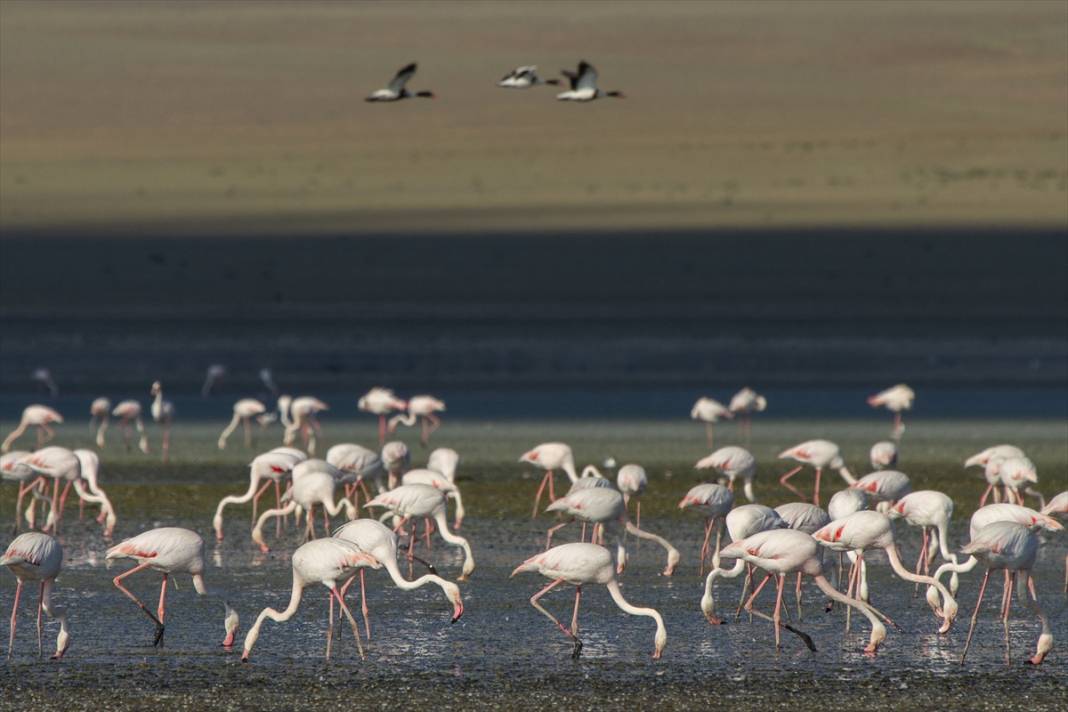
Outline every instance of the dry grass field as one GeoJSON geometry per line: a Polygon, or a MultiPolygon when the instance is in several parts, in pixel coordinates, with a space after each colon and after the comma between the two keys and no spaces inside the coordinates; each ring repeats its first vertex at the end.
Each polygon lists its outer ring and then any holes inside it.
{"type": "Polygon", "coordinates": [[[362,3],[4,2],[0,8],[0,228],[5,234],[41,230],[224,234],[704,226],[1065,224],[1068,195],[1068,13],[1063,2],[936,2],[362,3]],[[554,102],[552,88],[503,91],[493,83],[514,65],[536,63],[548,75],[583,58],[599,67],[603,88],[624,90],[628,98],[575,105],[554,102]],[[378,105],[362,101],[403,63],[420,61],[412,89],[433,88],[439,98],[378,105]]]}

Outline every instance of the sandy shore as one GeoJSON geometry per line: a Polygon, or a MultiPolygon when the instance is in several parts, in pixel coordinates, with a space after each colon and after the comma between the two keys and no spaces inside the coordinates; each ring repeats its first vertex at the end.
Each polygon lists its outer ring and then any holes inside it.
{"type": "Polygon", "coordinates": [[[3,2],[0,29],[0,229],[7,232],[88,226],[116,233],[279,233],[753,225],[902,224],[1064,224],[1068,181],[1068,91],[1063,49],[1068,25],[1062,3],[585,3],[581,4],[37,3],[3,2]],[[492,84],[515,64],[537,63],[547,75],[584,58],[597,64],[604,88],[625,90],[627,99],[572,106],[553,101],[551,88],[506,92],[492,84]],[[361,100],[411,59],[422,64],[411,88],[433,88],[439,98],[376,106],[361,100]]]}

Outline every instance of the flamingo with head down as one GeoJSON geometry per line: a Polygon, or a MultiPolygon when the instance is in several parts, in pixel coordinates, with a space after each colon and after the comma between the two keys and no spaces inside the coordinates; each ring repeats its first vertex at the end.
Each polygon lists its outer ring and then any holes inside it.
{"type": "Polygon", "coordinates": [[[44,405],[35,404],[26,407],[23,411],[19,424],[5,439],[0,447],[0,452],[5,453],[9,452],[13,443],[30,427],[37,427],[37,448],[41,447],[55,437],[55,432],[51,425],[64,423],[63,418],[59,412],[52,408],[44,405]]]}

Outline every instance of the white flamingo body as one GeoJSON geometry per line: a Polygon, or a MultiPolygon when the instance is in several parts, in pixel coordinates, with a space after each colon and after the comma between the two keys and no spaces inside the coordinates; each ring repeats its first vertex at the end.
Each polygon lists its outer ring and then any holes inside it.
{"type": "Polygon", "coordinates": [[[880,470],[864,476],[850,485],[854,489],[865,492],[868,497],[879,502],[884,509],[911,492],[911,482],[906,474],[893,470],[880,470]]]}
{"type": "Polygon", "coordinates": [[[744,493],[749,502],[755,501],[752,485],[756,470],[756,461],[751,452],[744,448],[736,446],[727,446],[719,449],[696,463],[696,469],[713,469],[728,478],[728,488],[733,492],[735,480],[739,478],[743,480],[744,493]]]}
{"type": "Polygon", "coordinates": [[[142,404],[136,400],[128,399],[119,402],[112,411],[113,416],[119,418],[126,449],[130,450],[130,423],[133,422],[139,435],[139,448],[143,453],[148,454],[149,450],[148,440],[142,417],[142,404]]]}
{"type": "Polygon", "coordinates": [[[1013,445],[1004,444],[988,448],[966,459],[963,467],[967,468],[976,466],[984,468],[991,459],[1004,459],[1012,457],[1025,457],[1024,451],[1013,445]]]}
{"type": "Polygon", "coordinates": [[[388,431],[393,434],[399,424],[408,427],[414,426],[418,420],[422,422],[421,442],[424,446],[428,444],[430,435],[440,427],[441,420],[437,413],[445,412],[446,408],[444,401],[429,395],[418,395],[410,398],[407,402],[407,413],[395,416],[388,421],[388,431]]]}
{"type": "Polygon", "coordinates": [[[634,607],[625,600],[616,580],[611,553],[604,547],[588,543],[571,543],[554,547],[530,558],[512,572],[512,576],[525,572],[536,572],[554,581],[530,599],[531,604],[546,616],[574,642],[573,657],[577,658],[583,645],[577,636],[577,625],[578,609],[582,585],[594,583],[606,585],[615,604],[628,614],[649,617],[656,622],[653,659],[659,659],[667,642],[667,633],[661,616],[655,609],[634,607]],[[538,603],[539,599],[560,583],[567,583],[577,587],[576,600],[571,629],[566,628],[538,603]]]}
{"type": "Polygon", "coordinates": [[[269,618],[276,622],[284,622],[295,616],[305,587],[320,582],[329,589],[331,602],[330,610],[331,614],[327,636],[327,659],[330,655],[333,630],[333,601],[336,600],[350,623],[360,656],[364,656],[356,623],[336,586],[350,579],[359,569],[367,567],[376,569],[381,567],[381,563],[372,555],[362,551],[353,543],[335,538],[324,538],[307,542],[294,551],[291,560],[293,575],[293,585],[289,605],[282,612],[269,607],[260,612],[255,623],[246,635],[243,646],[242,660],[247,661],[258,638],[263,622],[269,618]]]}
{"type": "Polygon", "coordinates": [[[244,425],[245,443],[246,447],[251,447],[251,420],[267,414],[267,408],[261,401],[251,398],[237,400],[233,407],[233,418],[221,434],[218,440],[218,449],[225,449],[228,438],[240,425],[244,425]]]}
{"type": "Polygon", "coordinates": [[[150,392],[154,398],[151,404],[150,409],[153,420],[162,426],[161,453],[163,462],[167,462],[169,457],[170,439],[170,430],[175,413],[175,409],[171,401],[164,400],[162,386],[160,381],[155,381],[152,385],[150,392]]]}
{"type": "Polygon", "coordinates": [[[878,470],[888,469],[893,467],[897,464],[898,456],[898,449],[896,443],[889,441],[881,441],[874,444],[871,449],[869,455],[871,465],[873,469],[878,470]]]}
{"type": "Polygon", "coordinates": [[[100,505],[100,516],[98,520],[104,525],[103,534],[106,539],[110,539],[117,521],[114,509],[105,491],[99,484],[98,479],[100,463],[99,457],[95,452],[85,449],[78,449],[72,452],[79,462],[80,480],[75,480],[73,484],[80,500],[100,505]],[[82,480],[89,491],[82,487],[82,480]]]}
{"type": "Polygon", "coordinates": [[[802,464],[796,468],[783,475],[780,479],[780,483],[798,495],[802,496],[799,490],[788,483],[789,479],[800,471],[804,465],[812,466],[816,471],[816,478],[813,499],[813,503],[819,507],[819,486],[822,470],[829,467],[837,470],[844,480],[851,485],[856,481],[844,463],[838,447],[835,443],[825,440],[806,441],[782,452],[777,456],[781,459],[792,459],[802,464]]]}
{"type": "Polygon", "coordinates": [[[106,446],[106,436],[112,404],[109,398],[103,397],[98,397],[91,402],[90,409],[90,430],[96,429],[95,441],[98,447],[103,448],[106,446]]]}
{"type": "Polygon", "coordinates": [[[384,444],[387,431],[387,416],[391,413],[397,411],[404,411],[407,407],[407,402],[397,397],[391,389],[376,387],[371,389],[359,399],[357,405],[359,410],[378,416],[379,424],[379,447],[384,444]]]}
{"type": "Polygon", "coordinates": [[[546,472],[536,493],[532,518],[537,516],[540,500],[547,485],[550,502],[555,500],[553,472],[557,470],[564,470],[572,484],[579,479],[575,466],[572,450],[567,444],[559,442],[550,442],[540,444],[525,453],[519,458],[519,462],[530,464],[546,472]]]}
{"type": "MultiPolygon", "coordinates": [[[[411,484],[398,487],[385,493],[380,494],[363,506],[368,507],[384,507],[402,518],[402,524],[410,519],[433,518],[442,537],[450,545],[461,547],[464,553],[464,562],[460,580],[466,580],[474,570],[475,563],[469,542],[463,537],[450,532],[445,516],[445,507],[446,497],[445,492],[429,485],[419,484],[411,484]]],[[[415,533],[413,525],[412,537],[414,542],[415,533]]]]}
{"type": "MultiPolygon", "coordinates": [[[[316,437],[321,431],[318,414],[329,410],[329,405],[314,396],[302,396],[288,401],[288,418],[284,420],[285,428],[283,444],[290,447],[295,441],[297,434],[301,435],[303,443],[309,454],[314,454],[316,446],[316,437]]],[[[279,399],[280,409],[283,401],[284,397],[279,399]]]]}
{"type": "Polygon", "coordinates": [[[13,443],[30,427],[38,428],[37,447],[41,446],[53,438],[55,434],[51,425],[63,423],[63,417],[59,412],[49,406],[34,404],[26,407],[23,411],[19,424],[7,437],[0,446],[0,452],[6,453],[10,450],[13,443]]]}
{"type": "MultiPolygon", "coordinates": [[[[922,540],[916,573],[920,573],[920,564],[922,563],[923,572],[927,574],[936,549],[946,561],[957,563],[956,555],[949,551],[948,542],[948,531],[954,507],[951,498],[941,492],[929,490],[922,490],[907,494],[896,502],[888,513],[891,519],[904,518],[909,525],[922,527],[922,540]],[[937,537],[929,537],[929,529],[934,529],[937,533],[937,537]]],[[[958,576],[954,572],[949,591],[955,595],[959,584],[958,576]]]]}
{"type": "Polygon", "coordinates": [[[390,441],[383,446],[381,452],[381,459],[388,476],[388,489],[394,489],[399,482],[400,478],[410,465],[411,457],[410,451],[405,443],[398,441],[390,441]]]}
{"type": "Polygon", "coordinates": [[[623,465],[617,472],[616,481],[616,486],[623,496],[625,509],[629,509],[629,503],[632,498],[636,500],[636,526],[641,527],[641,497],[648,485],[648,479],[645,469],[640,465],[631,463],[623,465]]]}
{"type": "Polygon", "coordinates": [[[304,455],[298,451],[288,452],[271,451],[260,455],[253,459],[249,466],[250,481],[248,490],[243,495],[230,495],[223,498],[219,503],[213,518],[213,525],[217,540],[223,541],[223,512],[227,505],[234,504],[242,504],[253,501],[252,520],[256,520],[259,499],[271,484],[275,484],[276,508],[281,508],[281,484],[300,461],[294,454],[304,455]],[[262,480],[266,482],[261,486],[262,480]]]}
{"type": "Polygon", "coordinates": [[[1038,483],[1037,469],[1032,461],[1025,456],[1008,458],[1001,461],[999,471],[1001,481],[1005,489],[1006,499],[1010,501],[1014,501],[1019,504],[1023,504],[1023,497],[1020,490],[1038,499],[1040,508],[1045,507],[1045,500],[1041,493],[1029,485],[1038,483]]]}
{"type": "Polygon", "coordinates": [[[427,468],[440,472],[451,482],[455,482],[456,472],[460,461],[460,457],[456,450],[449,448],[437,448],[429,454],[427,468]]]}
{"type": "Polygon", "coordinates": [[[911,409],[915,398],[915,393],[910,387],[904,384],[898,384],[867,398],[867,402],[872,407],[884,407],[894,414],[894,423],[892,434],[893,440],[899,440],[905,429],[902,417],[903,412],[911,409]]]}
{"type": "Polygon", "coordinates": [[[0,566],[7,566],[16,577],[17,583],[12,612],[9,638],[8,657],[12,655],[16,629],[16,614],[21,591],[26,582],[40,582],[38,622],[38,647],[40,653],[41,643],[40,610],[60,622],[60,630],[57,636],[56,649],[52,659],[61,659],[68,648],[70,637],[65,612],[51,603],[51,595],[56,579],[62,569],[63,553],[61,545],[54,537],[38,532],[27,532],[16,537],[8,546],[0,560],[0,566]]]}
{"type": "Polygon", "coordinates": [[[829,514],[821,508],[811,504],[802,502],[792,502],[777,506],[775,512],[786,522],[789,528],[812,534],[827,524],[831,521],[829,514]]]}
{"type": "Polygon", "coordinates": [[[831,498],[828,503],[827,511],[832,520],[841,519],[855,512],[868,509],[868,497],[863,491],[848,488],[835,493],[831,498]]]}
{"type": "Polygon", "coordinates": [[[695,403],[691,411],[691,419],[705,423],[707,447],[712,448],[714,441],[714,425],[721,419],[733,419],[733,413],[721,403],[711,398],[701,397],[695,403]]]}
{"type": "MultiPolygon", "coordinates": [[[[325,518],[336,516],[344,512],[350,520],[355,518],[356,512],[351,502],[345,498],[335,501],[335,490],[338,480],[331,472],[315,469],[309,469],[297,475],[298,469],[316,461],[311,460],[298,464],[293,470],[293,486],[289,493],[290,501],[283,507],[268,510],[261,514],[252,531],[252,539],[265,554],[269,550],[262,533],[263,525],[271,518],[287,516],[299,507],[306,513],[306,526],[309,538],[314,538],[314,522],[313,509],[317,504],[323,508],[325,518]]],[[[329,532],[329,522],[327,518],[326,527],[329,532]]]]}
{"type": "Polygon", "coordinates": [[[405,473],[402,478],[402,485],[419,484],[431,486],[446,493],[447,497],[456,500],[456,508],[453,525],[454,529],[460,529],[465,516],[465,512],[461,493],[454,483],[438,471],[430,469],[413,469],[405,473]]]}

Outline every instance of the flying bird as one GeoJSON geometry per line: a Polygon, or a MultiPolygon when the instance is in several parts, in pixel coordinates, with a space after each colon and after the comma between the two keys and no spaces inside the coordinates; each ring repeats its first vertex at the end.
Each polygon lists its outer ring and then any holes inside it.
{"type": "Polygon", "coordinates": [[[497,86],[505,88],[517,88],[522,89],[529,88],[536,85],[560,85],[559,79],[542,79],[537,73],[537,65],[524,65],[516,68],[512,70],[497,82],[497,86]]]}
{"type": "Polygon", "coordinates": [[[570,90],[557,94],[557,100],[568,101],[586,102],[605,97],[624,98],[623,93],[615,90],[606,92],[597,87],[598,74],[595,68],[586,61],[581,61],[575,73],[567,70],[562,70],[562,74],[568,78],[570,83],[570,90]]]}
{"type": "Polygon", "coordinates": [[[411,63],[398,71],[387,87],[375,91],[364,100],[371,102],[388,102],[415,97],[426,98],[436,98],[432,92],[423,90],[412,93],[406,88],[406,84],[417,71],[417,63],[411,63]]]}

